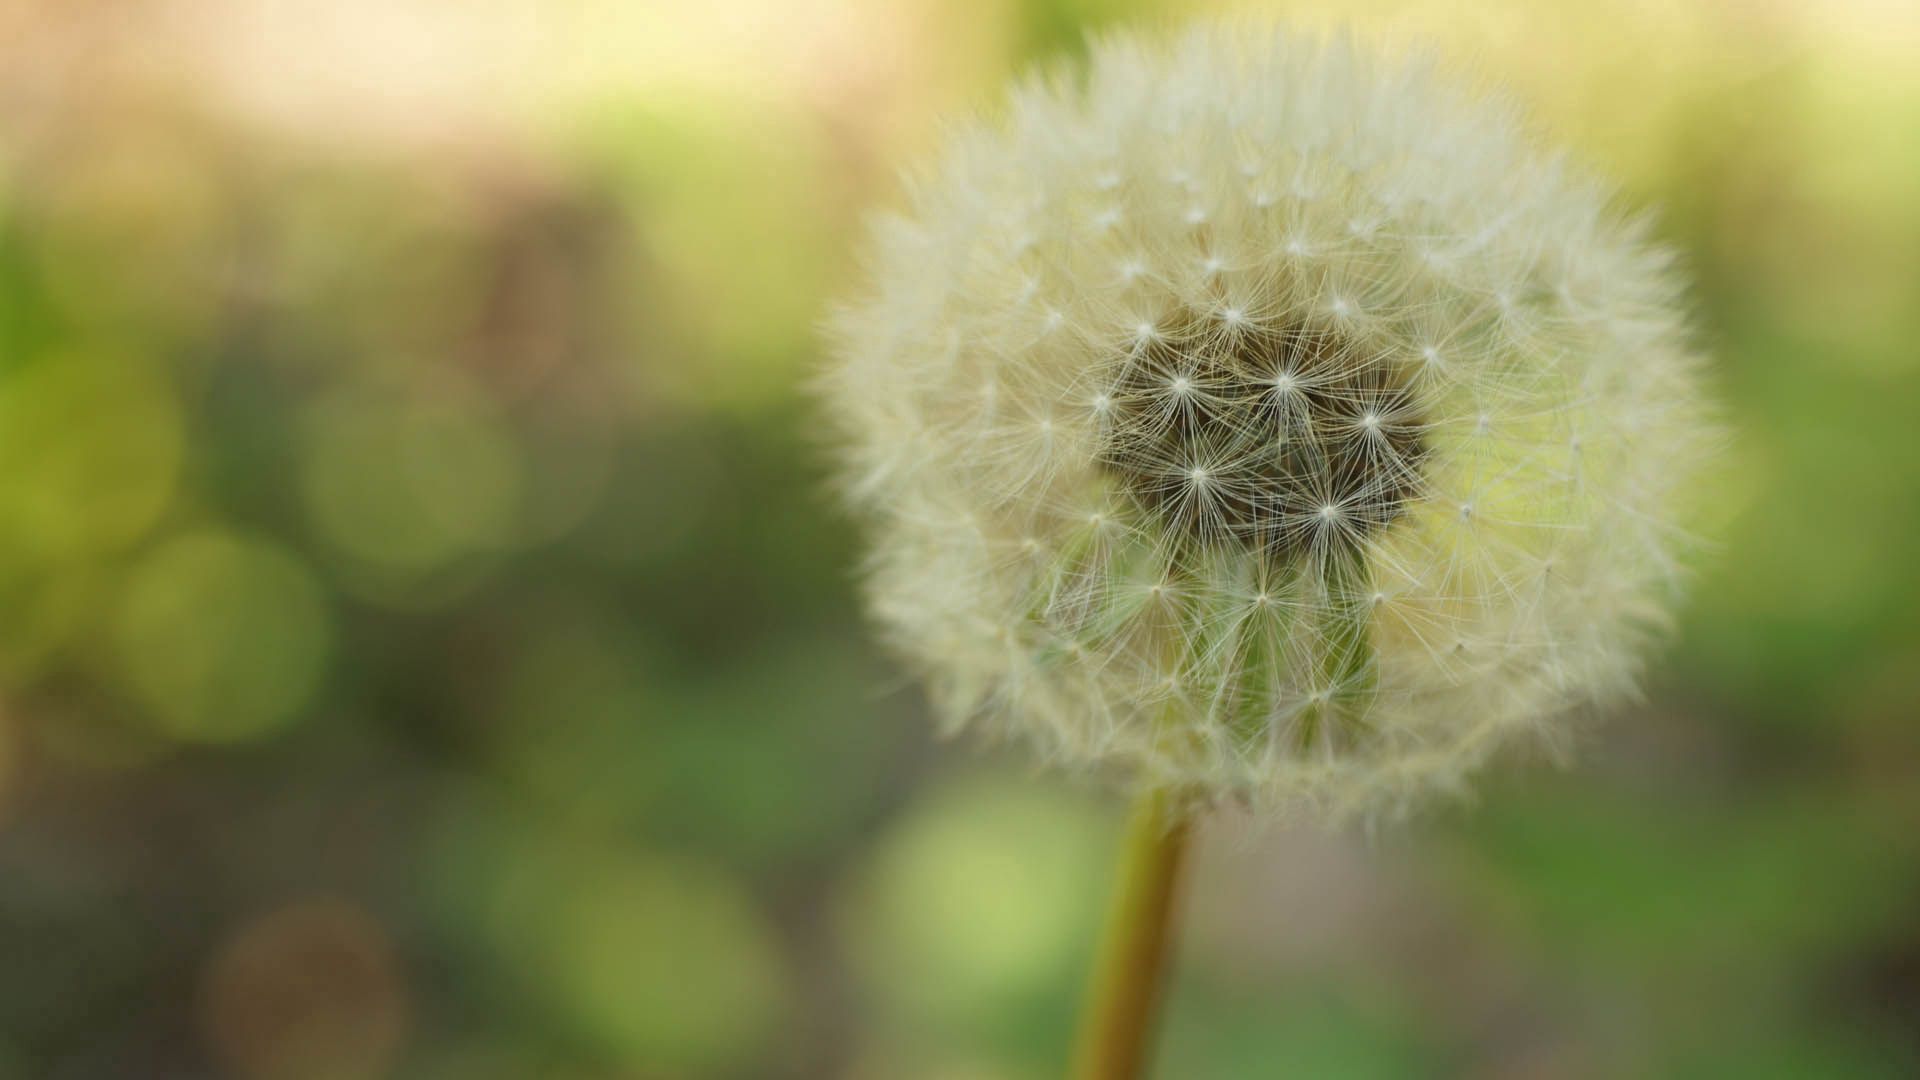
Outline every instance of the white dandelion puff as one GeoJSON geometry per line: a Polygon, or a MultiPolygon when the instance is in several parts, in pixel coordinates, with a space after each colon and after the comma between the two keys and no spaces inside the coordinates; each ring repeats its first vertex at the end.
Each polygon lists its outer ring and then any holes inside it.
{"type": "Polygon", "coordinates": [[[1608,190],[1532,144],[1510,111],[1452,88],[1422,60],[1377,57],[1349,43],[1207,25],[1164,48],[1124,35],[1095,46],[1084,80],[1032,80],[1015,89],[1006,122],[963,125],[871,240],[865,291],[838,313],[823,394],[844,435],[847,488],[871,528],[870,607],[902,654],[925,674],[946,723],[1027,735],[1054,758],[1271,810],[1330,817],[1401,809],[1428,793],[1451,791],[1494,750],[1521,737],[1553,737],[1572,708],[1626,693],[1673,600],[1680,502],[1714,441],[1669,257],[1608,208],[1608,190]]]}

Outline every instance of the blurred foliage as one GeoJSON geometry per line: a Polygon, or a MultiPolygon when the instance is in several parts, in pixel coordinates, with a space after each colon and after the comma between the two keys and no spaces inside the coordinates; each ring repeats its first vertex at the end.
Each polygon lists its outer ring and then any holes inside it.
{"type": "MultiPolygon", "coordinates": [[[[215,1075],[254,1078],[787,1076],[1029,1078],[1058,1072],[1118,817],[1103,798],[1005,757],[933,743],[913,691],[872,649],[856,615],[853,537],[826,492],[803,379],[863,206],[887,197],[890,167],[1024,62],[1077,54],[1088,31],[1177,9],[1151,0],[815,0],[679,5],[339,3],[314,7],[72,0],[0,10],[0,957],[0,1077],[215,1075]]],[[[1315,837],[1223,819],[1204,845],[1161,1064],[1164,1076],[1909,1076],[1920,1070],[1920,445],[1920,141],[1920,16],[1886,3],[1448,6],[1288,4],[1311,22],[1340,12],[1378,34],[1427,37],[1535,103],[1541,123],[1651,204],[1693,273],[1736,441],[1706,521],[1721,545],[1646,704],[1595,729],[1572,772],[1535,767],[1490,778],[1481,802],[1386,837],[1315,837]]]]}

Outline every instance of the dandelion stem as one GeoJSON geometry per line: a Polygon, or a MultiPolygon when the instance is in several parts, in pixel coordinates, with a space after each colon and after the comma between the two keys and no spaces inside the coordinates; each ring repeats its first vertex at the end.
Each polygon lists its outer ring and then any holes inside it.
{"type": "Polygon", "coordinates": [[[1126,835],[1116,887],[1081,1018],[1072,1073],[1074,1080],[1133,1080],[1143,1074],[1172,932],[1170,924],[1191,825],[1181,801],[1163,787],[1145,791],[1136,802],[1126,835]]]}

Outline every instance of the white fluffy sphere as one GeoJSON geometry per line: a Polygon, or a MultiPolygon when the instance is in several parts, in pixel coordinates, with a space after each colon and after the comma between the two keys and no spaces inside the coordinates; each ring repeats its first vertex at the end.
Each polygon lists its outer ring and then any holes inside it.
{"type": "Polygon", "coordinates": [[[1669,259],[1609,206],[1609,189],[1533,145],[1509,110],[1455,89],[1419,60],[1378,56],[1352,44],[1211,24],[1164,43],[1124,36],[1097,45],[1085,71],[1019,86],[1002,117],[958,126],[931,167],[910,176],[904,210],[876,222],[863,293],[839,311],[824,394],[845,438],[844,480],[871,528],[870,607],[952,721],[1030,735],[1051,757],[1277,811],[1326,817],[1396,808],[1449,786],[1514,736],[1554,734],[1574,706],[1630,690],[1649,634],[1663,624],[1674,587],[1677,504],[1712,441],[1669,259]]]}

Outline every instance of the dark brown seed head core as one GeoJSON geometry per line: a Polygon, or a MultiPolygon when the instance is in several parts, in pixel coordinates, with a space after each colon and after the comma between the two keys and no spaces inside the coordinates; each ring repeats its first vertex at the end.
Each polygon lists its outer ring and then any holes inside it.
{"type": "Polygon", "coordinates": [[[1415,397],[1398,365],[1335,333],[1301,328],[1235,331],[1193,321],[1141,336],[1108,392],[1095,400],[1104,421],[1101,460],[1142,503],[1178,534],[1207,545],[1234,542],[1283,559],[1355,546],[1394,521],[1422,488],[1420,466],[1428,454],[1415,397]]]}

